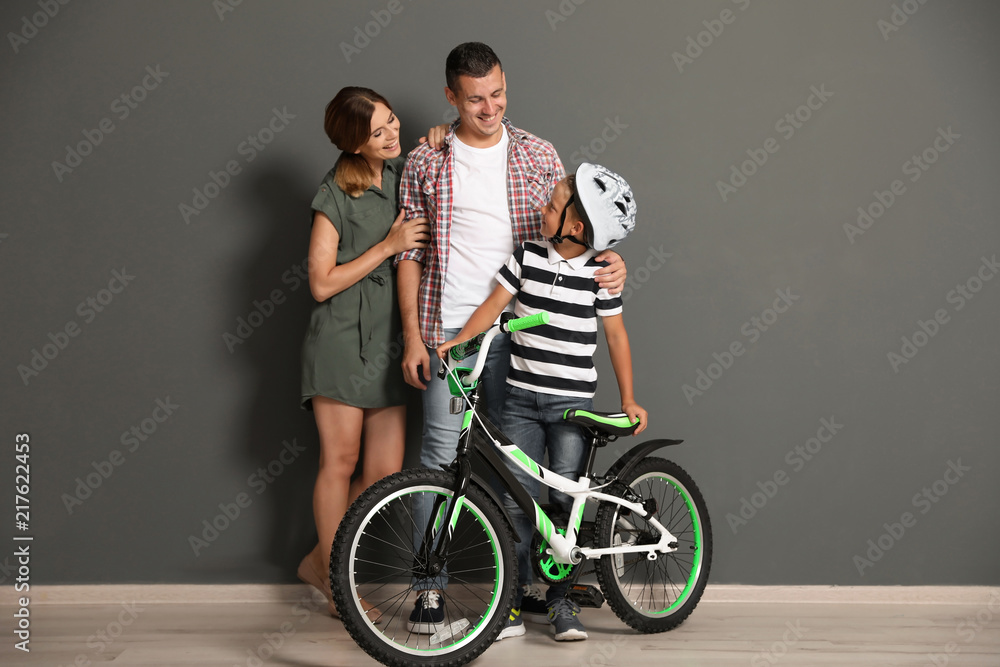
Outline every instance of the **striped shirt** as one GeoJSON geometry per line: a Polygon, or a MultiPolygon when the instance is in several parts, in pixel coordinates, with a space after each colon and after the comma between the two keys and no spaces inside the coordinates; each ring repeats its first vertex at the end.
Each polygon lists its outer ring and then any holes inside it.
{"type": "MultiPolygon", "coordinates": [[[[458,123],[451,127],[444,140],[445,146],[440,151],[423,144],[414,149],[408,156],[401,180],[399,202],[407,220],[418,217],[427,217],[431,223],[431,240],[428,248],[410,250],[398,255],[396,261],[415,260],[423,264],[423,272],[418,294],[418,308],[421,334],[425,344],[433,347],[445,342],[441,313],[441,298],[444,278],[447,274],[451,240],[451,221],[453,201],[454,154],[450,149],[458,123]]],[[[565,175],[565,170],[552,144],[514,127],[505,117],[503,121],[510,138],[507,163],[507,201],[515,247],[525,241],[539,238],[542,217],[539,209],[547,202],[554,187],[565,175]]],[[[490,267],[481,275],[470,275],[469,280],[492,281],[495,267],[490,267]]]]}
{"type": "Polygon", "coordinates": [[[597,251],[591,249],[572,259],[564,259],[548,241],[522,243],[496,277],[500,285],[517,297],[514,312],[517,317],[529,316],[542,311],[550,312],[549,324],[512,333],[511,362],[507,383],[540,393],[591,398],[597,390],[597,372],[593,362],[597,339],[597,319],[622,313],[622,299],[599,287],[594,278],[595,271],[605,265],[594,260],[597,251]]]}

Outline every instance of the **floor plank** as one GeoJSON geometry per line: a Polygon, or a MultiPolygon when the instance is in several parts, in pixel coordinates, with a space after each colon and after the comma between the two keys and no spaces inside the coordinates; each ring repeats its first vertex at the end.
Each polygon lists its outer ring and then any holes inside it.
{"type": "MultiPolygon", "coordinates": [[[[617,665],[636,667],[671,664],[680,666],[777,665],[941,665],[997,667],[1000,663],[1000,595],[994,592],[977,603],[949,604],[878,604],[703,601],[688,620],[674,631],[656,635],[639,635],[622,624],[608,607],[584,610],[582,617],[590,635],[588,642],[554,643],[544,625],[527,623],[527,635],[497,643],[472,665],[483,666],[523,663],[561,665],[617,665]]],[[[31,607],[31,653],[16,650],[9,632],[0,648],[0,663],[7,667],[44,665],[61,666],[116,665],[202,667],[281,665],[299,667],[377,664],[356,646],[339,622],[324,614],[324,602],[304,587],[298,600],[227,603],[44,604],[31,607]]]]}

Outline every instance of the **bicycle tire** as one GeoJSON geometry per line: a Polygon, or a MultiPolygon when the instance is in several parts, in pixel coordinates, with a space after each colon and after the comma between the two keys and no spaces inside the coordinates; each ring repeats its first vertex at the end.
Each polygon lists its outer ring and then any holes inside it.
{"type": "MultiPolygon", "coordinates": [[[[596,573],[601,590],[613,611],[627,625],[643,633],[656,633],[670,630],[678,626],[691,614],[701,597],[709,575],[712,551],[712,533],[707,506],[700,491],[690,476],[678,465],[662,458],[648,457],[639,462],[624,482],[643,499],[656,498],[656,517],[677,539],[678,549],[670,553],[660,553],[655,561],[649,561],[645,553],[605,555],[597,562],[596,573]]],[[[612,503],[601,503],[595,521],[595,542],[601,549],[633,540],[657,541],[659,534],[634,513],[626,517],[619,517],[621,507],[612,503]]]]}
{"type": "MultiPolygon", "coordinates": [[[[484,652],[495,640],[506,622],[513,600],[517,571],[512,532],[495,502],[473,482],[469,484],[454,529],[448,560],[448,587],[443,598],[444,620],[436,634],[418,634],[407,629],[407,617],[418,592],[413,587],[415,577],[419,577],[421,564],[414,529],[417,524],[413,508],[423,498],[444,499],[443,507],[452,507],[454,475],[440,470],[410,469],[384,478],[365,491],[350,507],[338,529],[331,554],[331,577],[334,600],[348,633],[365,652],[383,664],[394,666],[460,666],[484,652]],[[379,609],[382,617],[373,620],[362,608],[362,599],[379,609]]],[[[416,534],[423,535],[423,527],[416,534]]]]}

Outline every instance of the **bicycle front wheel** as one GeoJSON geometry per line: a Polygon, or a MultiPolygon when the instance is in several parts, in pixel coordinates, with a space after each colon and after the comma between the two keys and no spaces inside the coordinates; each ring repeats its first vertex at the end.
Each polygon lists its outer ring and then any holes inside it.
{"type": "Polygon", "coordinates": [[[331,560],[331,579],[335,604],[350,635],[370,656],[387,665],[461,665],[477,657],[494,641],[504,625],[512,603],[517,575],[512,533],[496,503],[479,487],[470,483],[453,526],[445,525],[452,508],[454,476],[441,470],[415,469],[393,474],[370,487],[351,505],[336,534],[331,560]],[[427,569],[427,550],[421,547],[424,536],[450,530],[452,536],[444,572],[431,579],[427,569]],[[422,616],[413,617],[421,588],[442,588],[434,621],[422,616]]]}
{"type": "MultiPolygon", "coordinates": [[[[677,464],[661,458],[647,457],[636,466],[625,481],[640,498],[655,501],[655,517],[677,540],[677,550],[670,553],[658,553],[656,560],[648,560],[646,553],[628,553],[602,556],[596,569],[601,589],[614,612],[624,623],[641,632],[653,633],[671,630],[685,620],[697,604],[706,584],[711,563],[712,543],[710,520],[705,502],[693,479],[677,464]]],[[[596,518],[596,544],[603,548],[625,544],[655,544],[659,539],[659,532],[641,517],[612,503],[601,503],[596,518]]]]}

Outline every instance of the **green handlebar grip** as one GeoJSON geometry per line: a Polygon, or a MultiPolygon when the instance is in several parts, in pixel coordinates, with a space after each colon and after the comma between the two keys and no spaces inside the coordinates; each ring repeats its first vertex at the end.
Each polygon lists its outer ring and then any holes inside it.
{"type": "Polygon", "coordinates": [[[530,316],[510,320],[507,324],[508,331],[513,332],[541,325],[549,323],[549,312],[543,311],[530,316]]]}

